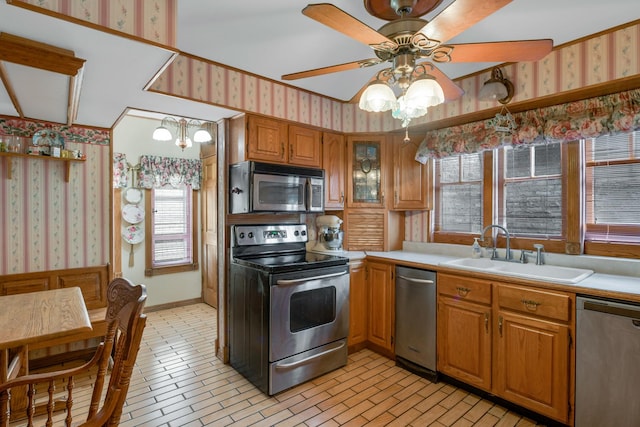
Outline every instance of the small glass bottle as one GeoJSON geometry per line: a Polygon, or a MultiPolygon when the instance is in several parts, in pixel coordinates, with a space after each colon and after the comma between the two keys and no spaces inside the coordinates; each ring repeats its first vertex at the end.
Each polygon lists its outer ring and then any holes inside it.
{"type": "Polygon", "coordinates": [[[474,258],[481,258],[482,254],[482,250],[479,244],[478,239],[479,238],[474,238],[474,243],[472,244],[472,248],[471,257],[474,258]]]}

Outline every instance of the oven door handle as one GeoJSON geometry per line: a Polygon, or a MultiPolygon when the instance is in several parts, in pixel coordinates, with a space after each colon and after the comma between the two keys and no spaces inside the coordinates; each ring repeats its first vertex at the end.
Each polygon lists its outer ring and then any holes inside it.
{"type": "Polygon", "coordinates": [[[297,279],[287,280],[277,280],[275,284],[285,286],[290,285],[317,280],[331,278],[341,276],[346,274],[349,272],[341,272],[339,273],[335,273],[329,274],[310,277],[297,279]]]}
{"type": "Polygon", "coordinates": [[[300,366],[308,364],[313,362],[317,359],[327,355],[334,352],[341,350],[346,344],[345,340],[341,340],[336,347],[331,348],[309,357],[295,362],[279,364],[274,365],[276,370],[287,370],[294,369],[300,366]]]}

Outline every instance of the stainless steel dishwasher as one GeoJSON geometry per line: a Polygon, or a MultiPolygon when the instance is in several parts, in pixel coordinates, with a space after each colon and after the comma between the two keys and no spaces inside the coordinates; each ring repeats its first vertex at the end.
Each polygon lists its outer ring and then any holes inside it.
{"type": "Polygon", "coordinates": [[[395,334],[396,340],[395,344],[396,364],[425,377],[433,381],[437,381],[436,364],[436,272],[406,267],[396,266],[396,298],[395,309],[396,317],[395,334]]]}
{"type": "Polygon", "coordinates": [[[576,331],[576,382],[575,427],[605,426],[628,427],[640,425],[640,405],[637,400],[640,390],[640,306],[615,301],[583,297],[577,297],[576,331]]]}

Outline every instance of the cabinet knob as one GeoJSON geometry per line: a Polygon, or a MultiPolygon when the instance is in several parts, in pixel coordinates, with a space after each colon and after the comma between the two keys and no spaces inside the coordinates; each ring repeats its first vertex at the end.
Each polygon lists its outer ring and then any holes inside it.
{"type": "Polygon", "coordinates": [[[537,310],[537,306],[541,305],[541,303],[533,300],[528,300],[522,299],[521,302],[525,307],[527,310],[531,311],[535,311],[537,310]]]}
{"type": "Polygon", "coordinates": [[[471,290],[470,288],[462,287],[463,286],[459,286],[457,287],[456,288],[457,294],[462,297],[466,297],[471,290]]]}

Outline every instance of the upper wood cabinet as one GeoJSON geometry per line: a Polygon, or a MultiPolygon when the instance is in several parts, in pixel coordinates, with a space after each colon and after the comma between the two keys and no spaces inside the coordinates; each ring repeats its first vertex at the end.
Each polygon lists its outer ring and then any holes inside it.
{"type": "Polygon", "coordinates": [[[230,136],[229,159],[230,164],[246,160],[260,161],[318,168],[322,167],[322,146],[321,131],[291,124],[277,119],[251,115],[242,115],[231,119],[230,128],[230,136]]]}
{"type": "Polygon", "coordinates": [[[345,183],[346,157],[345,136],[336,133],[324,132],[322,138],[322,151],[323,155],[322,164],[325,171],[325,210],[343,210],[345,205],[345,183]]]}
{"type": "Polygon", "coordinates": [[[288,125],[288,163],[294,165],[305,166],[317,168],[322,168],[322,134],[319,130],[293,125],[288,125]]]}
{"type": "Polygon", "coordinates": [[[431,170],[432,160],[424,165],[415,160],[415,155],[421,140],[418,136],[413,136],[410,142],[404,142],[404,136],[397,135],[392,138],[394,167],[393,196],[393,201],[392,208],[395,210],[424,210],[431,209],[431,186],[432,174],[431,170]]]}
{"type": "Polygon", "coordinates": [[[386,207],[385,168],[387,168],[385,150],[385,136],[377,135],[359,135],[347,137],[347,207],[366,208],[382,208],[386,207]]]}

